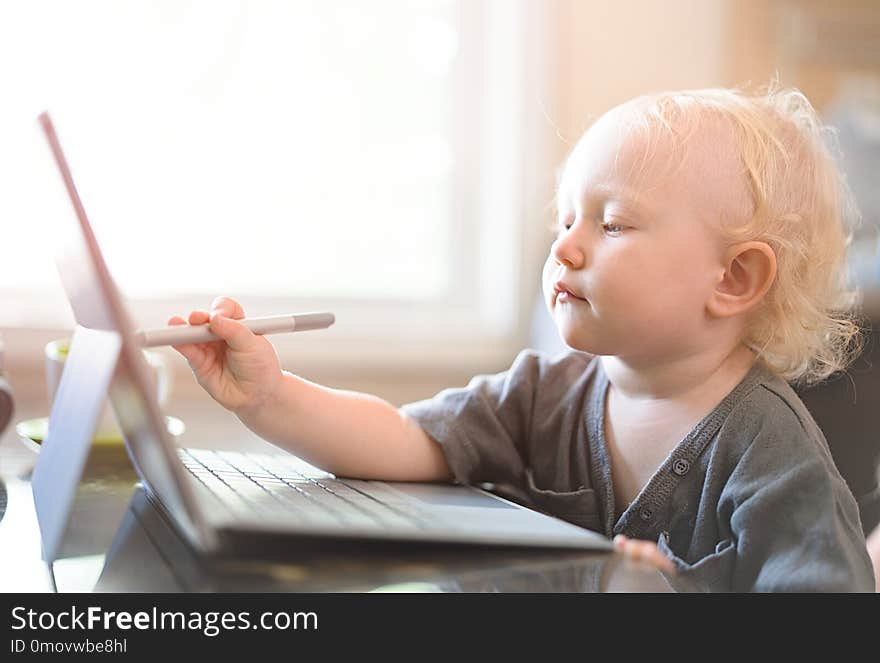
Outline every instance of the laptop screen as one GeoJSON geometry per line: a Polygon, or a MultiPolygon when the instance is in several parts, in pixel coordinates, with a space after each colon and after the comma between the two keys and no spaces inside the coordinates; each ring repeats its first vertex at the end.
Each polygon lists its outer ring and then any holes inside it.
{"type": "Polygon", "coordinates": [[[152,377],[141,350],[134,340],[134,328],[103,257],[77,191],[51,119],[46,112],[38,117],[74,211],[73,222],[57,224],[56,264],[77,324],[87,328],[114,331],[121,335],[121,347],[119,361],[110,386],[110,399],[124,437],[128,455],[147,489],[155,495],[176,522],[194,543],[204,544],[208,533],[203,525],[204,521],[196,507],[173,441],[164,426],[164,420],[150,384],[152,377]]]}

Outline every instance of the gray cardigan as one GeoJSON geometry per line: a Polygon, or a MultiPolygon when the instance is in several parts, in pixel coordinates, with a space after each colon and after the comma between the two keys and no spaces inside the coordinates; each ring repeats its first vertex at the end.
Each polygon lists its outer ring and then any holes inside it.
{"type": "Polygon", "coordinates": [[[874,580],[855,500],[834,465],[824,436],[792,388],[758,360],[743,380],[677,445],[623,514],[616,514],[610,466],[604,436],[604,404],[608,381],[598,357],[574,351],[552,356],[524,350],[505,373],[474,377],[465,388],[444,390],[432,398],[403,406],[402,411],[418,422],[441,447],[458,483],[491,483],[498,494],[611,537],[617,534],[654,541],[674,561],[679,572],[667,580],[677,589],[716,591],[874,591],[874,580]]]}

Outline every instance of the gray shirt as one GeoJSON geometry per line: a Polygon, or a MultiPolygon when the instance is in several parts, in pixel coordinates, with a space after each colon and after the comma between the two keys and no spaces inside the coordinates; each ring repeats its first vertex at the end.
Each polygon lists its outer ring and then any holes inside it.
{"type": "Polygon", "coordinates": [[[457,482],[469,484],[491,483],[498,494],[610,537],[617,534],[655,541],[679,570],[669,581],[675,588],[714,591],[874,591],[874,579],[855,500],[834,465],[824,435],[791,387],[758,360],[739,384],[675,447],[624,513],[616,513],[610,463],[604,435],[604,406],[608,379],[597,356],[572,351],[554,357],[524,350],[505,373],[475,376],[465,388],[444,390],[432,398],[402,407],[440,445],[457,482]]]}

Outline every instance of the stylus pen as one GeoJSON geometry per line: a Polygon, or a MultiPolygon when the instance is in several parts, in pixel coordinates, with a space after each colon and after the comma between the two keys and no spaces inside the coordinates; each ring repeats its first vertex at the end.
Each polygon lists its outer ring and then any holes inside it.
{"type": "MultiPolygon", "coordinates": [[[[304,331],[327,328],[335,322],[335,316],[331,313],[318,312],[314,313],[290,314],[240,319],[239,321],[256,334],[261,335],[276,333],[304,331]]],[[[163,328],[136,331],[135,336],[143,347],[178,345],[216,341],[221,339],[210,331],[208,324],[185,326],[170,326],[163,328]]]]}

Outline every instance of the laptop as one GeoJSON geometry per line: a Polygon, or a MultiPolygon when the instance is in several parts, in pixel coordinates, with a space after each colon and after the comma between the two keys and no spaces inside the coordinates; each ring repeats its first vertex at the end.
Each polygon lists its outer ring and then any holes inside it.
{"type": "MultiPolygon", "coordinates": [[[[380,542],[442,543],[598,550],[611,550],[611,543],[602,535],[524,507],[478,487],[431,483],[392,482],[351,479],[332,475],[284,451],[263,454],[179,447],[170,435],[150,381],[151,376],[135,334],[135,328],[96,241],[49,115],[43,112],[39,120],[72,205],[74,220],[66,225],[55,261],[77,324],[92,340],[89,363],[115,362],[115,369],[106,378],[110,400],[124,437],[126,451],[150,500],[194,550],[212,555],[249,548],[248,542],[280,540],[295,547],[334,540],[352,545],[380,542]],[[99,330],[115,339],[106,345],[99,330]],[[102,342],[112,354],[102,359],[102,342]]],[[[89,371],[71,371],[70,380],[90,381],[89,371]]],[[[68,393],[76,394],[76,385],[68,384],[68,393]]]]}

